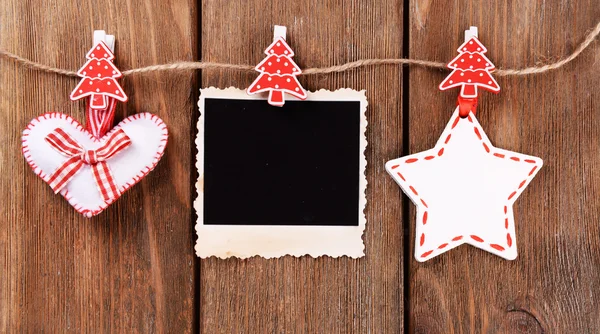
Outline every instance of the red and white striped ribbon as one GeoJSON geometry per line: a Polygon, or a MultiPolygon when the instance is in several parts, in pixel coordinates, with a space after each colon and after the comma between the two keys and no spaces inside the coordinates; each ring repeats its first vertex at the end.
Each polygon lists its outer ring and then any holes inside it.
{"type": "MultiPolygon", "coordinates": [[[[100,138],[109,131],[112,126],[115,111],[116,107],[116,99],[110,98],[105,98],[109,101],[107,103],[108,105],[106,109],[93,109],[91,106],[91,100],[88,104],[86,113],[87,117],[86,127],[96,138],[100,138]]],[[[103,99],[103,96],[99,97],[103,99]]]]}
{"type": "Polygon", "coordinates": [[[61,128],[57,128],[44,138],[54,149],[69,158],[51,175],[48,182],[53,190],[57,193],[77,174],[84,165],[90,165],[92,169],[93,175],[98,189],[104,201],[109,201],[119,196],[120,192],[116,184],[108,166],[106,160],[128,147],[132,142],[122,129],[119,129],[110,136],[103,146],[95,150],[87,150],[61,128]]]}

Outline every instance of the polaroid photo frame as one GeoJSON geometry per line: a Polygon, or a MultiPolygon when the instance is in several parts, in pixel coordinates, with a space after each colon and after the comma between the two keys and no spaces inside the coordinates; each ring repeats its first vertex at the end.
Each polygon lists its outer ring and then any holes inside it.
{"type": "Polygon", "coordinates": [[[220,89],[212,88],[200,89],[198,135],[196,141],[198,152],[196,165],[199,175],[196,185],[198,196],[194,204],[198,217],[196,228],[198,237],[195,249],[198,257],[241,258],[256,256],[272,258],[288,255],[297,256],[347,256],[355,258],[364,256],[364,245],[362,237],[366,222],[364,211],[366,204],[366,115],[367,100],[364,92],[349,89],[309,92],[305,101],[288,96],[282,108],[267,104],[266,95],[249,95],[243,90],[234,88],[220,89]]]}

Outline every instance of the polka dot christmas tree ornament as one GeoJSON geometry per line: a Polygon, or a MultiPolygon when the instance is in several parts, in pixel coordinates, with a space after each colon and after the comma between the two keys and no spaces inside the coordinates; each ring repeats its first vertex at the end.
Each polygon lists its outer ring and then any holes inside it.
{"type": "Polygon", "coordinates": [[[282,26],[275,26],[274,39],[273,43],[265,50],[266,58],[258,64],[254,69],[261,73],[256,80],[247,88],[247,93],[251,95],[263,92],[269,92],[268,103],[274,106],[283,106],[285,102],[284,92],[302,100],[306,99],[307,94],[295,77],[301,73],[299,66],[292,60],[294,53],[285,40],[286,34],[286,28],[282,26]]]}
{"type": "Polygon", "coordinates": [[[484,55],[487,51],[484,45],[477,39],[477,27],[471,27],[470,30],[465,31],[465,41],[457,50],[460,54],[446,66],[453,70],[443,82],[439,86],[440,90],[446,90],[459,87],[461,88],[458,100],[460,116],[464,118],[471,112],[475,113],[478,95],[478,87],[496,93],[500,92],[500,88],[496,81],[490,73],[491,71],[495,70],[494,64],[484,55]]]}
{"type": "Polygon", "coordinates": [[[515,233],[515,223],[512,206],[544,164],[540,158],[496,148],[492,145],[474,114],[478,87],[498,92],[500,88],[489,73],[494,65],[482,54],[487,51],[477,38],[476,28],[472,27],[466,34],[466,41],[458,51],[463,53],[449,63],[449,67],[455,69],[440,86],[442,90],[454,87],[461,87],[459,104],[434,148],[429,150],[386,162],[387,171],[416,206],[415,250],[414,254],[417,261],[423,262],[463,244],[469,244],[509,260],[517,258],[517,241],[515,233]],[[475,99],[465,117],[463,109],[470,106],[462,101],[465,97],[475,99]]]}
{"type": "Polygon", "coordinates": [[[82,79],[72,92],[70,98],[76,100],[86,97],[91,96],[90,104],[93,109],[102,109],[107,108],[108,104],[107,102],[108,98],[113,98],[125,103],[128,98],[116,79],[121,77],[122,74],[113,63],[114,55],[104,41],[99,41],[86,55],[87,61],[77,73],[82,79]]]}

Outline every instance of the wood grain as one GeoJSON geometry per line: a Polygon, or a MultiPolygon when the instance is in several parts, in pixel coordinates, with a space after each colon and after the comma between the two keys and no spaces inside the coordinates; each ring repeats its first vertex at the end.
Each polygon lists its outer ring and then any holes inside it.
{"type": "MultiPolygon", "coordinates": [[[[598,235],[600,171],[598,165],[600,132],[599,93],[595,88],[600,84],[599,51],[594,48],[563,69],[543,75],[520,78],[497,78],[502,89],[499,95],[482,93],[477,116],[490,139],[498,147],[541,157],[546,164],[515,204],[519,257],[514,261],[506,261],[470,246],[463,246],[423,264],[411,259],[409,267],[410,333],[593,333],[600,329],[600,312],[597,306],[600,288],[600,240],[598,235]]],[[[488,56],[498,67],[519,68],[533,65],[539,61],[551,61],[571,52],[600,17],[600,9],[594,0],[573,2],[561,1],[484,2],[468,1],[439,2],[410,0],[410,57],[449,62],[456,54],[456,49],[463,41],[463,31],[471,25],[479,26],[479,37],[489,50],[488,56]]],[[[437,86],[447,74],[418,68],[410,69],[409,115],[410,153],[433,147],[452,112],[457,92],[438,93],[437,86]]],[[[411,207],[410,238],[414,238],[414,208],[411,207]]]]}
{"type": "MultiPolygon", "coordinates": [[[[356,260],[345,258],[298,258],[288,257],[272,260],[253,258],[246,260],[210,258],[201,262],[201,303],[199,311],[202,331],[208,333],[281,333],[286,332],[309,333],[356,333],[377,332],[400,333],[403,329],[403,295],[401,206],[399,189],[383,170],[386,157],[400,155],[402,141],[401,92],[401,71],[397,66],[355,70],[347,73],[318,76],[301,76],[300,81],[307,90],[351,87],[358,90],[366,89],[369,106],[367,112],[368,123],[367,173],[368,183],[367,226],[365,231],[366,257],[356,260]]],[[[400,57],[402,50],[402,2],[398,1],[246,1],[238,0],[225,2],[208,0],[202,3],[202,55],[203,60],[247,64],[256,64],[264,58],[263,51],[273,39],[273,24],[287,25],[289,43],[296,53],[294,60],[302,68],[333,65],[363,58],[400,57]]],[[[225,71],[203,71],[202,86],[228,87],[232,85],[242,89],[248,86],[257,75],[225,71]]]]}
{"type": "MultiPolygon", "coordinates": [[[[155,113],[167,123],[170,133],[166,154],[152,173],[99,216],[90,220],[83,218],[62,198],[54,195],[49,187],[31,171],[20,153],[20,134],[31,119],[47,111],[62,112],[84,121],[84,103],[72,103],[68,95],[78,80],[29,70],[1,60],[0,85],[0,190],[3,194],[0,215],[0,332],[176,332],[191,332],[194,324],[194,266],[191,202],[191,122],[196,97],[189,92],[197,90],[193,74],[155,74],[128,78],[121,81],[131,101],[118,107],[117,120],[142,111],[155,113]]],[[[117,37],[116,63],[121,70],[176,60],[194,60],[197,55],[196,3],[189,0],[166,1],[134,0],[86,1],[48,0],[43,5],[33,0],[0,2],[0,47],[26,57],[60,68],[77,69],[85,62],[84,55],[91,46],[93,29],[104,29],[117,37]]]]}
{"type": "MultiPolygon", "coordinates": [[[[600,327],[600,270],[599,203],[600,101],[600,52],[596,45],[563,69],[543,75],[518,78],[498,78],[501,94],[482,93],[478,117],[492,142],[499,147],[541,157],[546,164],[515,205],[519,258],[510,262],[465,245],[423,264],[412,259],[414,208],[410,205],[410,220],[402,222],[402,205],[409,205],[383,167],[386,160],[433,147],[453,109],[457,92],[438,93],[437,86],[447,73],[415,67],[405,71],[395,66],[359,69],[345,73],[300,77],[307,90],[346,88],[367,89],[368,116],[366,257],[362,259],[309,258],[197,260],[193,254],[195,217],[191,205],[196,174],[193,167],[197,90],[201,86],[246,88],[257,75],[230,71],[204,71],[201,77],[192,73],[159,73],[129,77],[121,81],[131,100],[117,109],[117,120],[144,110],[158,115],[169,125],[170,137],[165,156],[154,171],[100,216],[90,220],[82,218],[31,171],[20,154],[20,132],[32,118],[47,111],[60,111],[83,121],[85,104],[69,102],[68,95],[78,80],[29,70],[0,59],[0,294],[0,332],[129,332],[284,333],[401,333],[595,333],[600,327]],[[410,228],[410,247],[404,248],[403,227],[410,228]]],[[[84,63],[93,29],[103,28],[117,36],[117,64],[121,70],[172,61],[198,59],[256,65],[272,38],[272,25],[286,25],[296,61],[302,68],[335,65],[359,59],[401,57],[405,34],[408,38],[410,58],[444,61],[451,60],[467,26],[477,25],[491,60],[500,67],[521,68],[569,54],[600,17],[596,0],[503,2],[407,0],[294,1],[140,0],[66,1],[8,0],[0,3],[0,48],[50,65],[74,70],[84,63]],[[409,5],[408,22],[403,21],[403,6],[409,5]]]]}

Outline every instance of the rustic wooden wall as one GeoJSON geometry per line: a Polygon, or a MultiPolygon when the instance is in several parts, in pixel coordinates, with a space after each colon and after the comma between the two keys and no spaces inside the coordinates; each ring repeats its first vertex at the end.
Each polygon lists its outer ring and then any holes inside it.
{"type": "MultiPolygon", "coordinates": [[[[0,332],[97,332],[316,333],[432,333],[597,332],[599,328],[600,254],[599,221],[600,169],[596,168],[600,151],[599,115],[600,49],[595,45],[570,65],[549,74],[519,78],[498,78],[503,91],[498,95],[483,93],[478,117],[493,143],[500,147],[542,157],[546,165],[515,205],[519,259],[509,262],[465,245],[423,264],[412,259],[414,208],[382,168],[386,160],[432,147],[451,113],[456,94],[436,91],[446,72],[391,66],[358,69],[341,74],[304,76],[299,80],[308,90],[348,87],[367,90],[369,126],[366,257],[361,259],[310,258],[198,260],[193,254],[195,216],[191,207],[193,199],[196,107],[199,87],[246,87],[256,74],[225,71],[144,74],[121,80],[131,100],[116,111],[119,119],[143,111],[157,113],[169,126],[170,138],[166,153],[155,170],[101,215],[90,220],[81,217],[32,173],[20,153],[20,132],[32,118],[46,111],[60,111],[83,121],[83,103],[71,103],[68,96],[77,79],[36,72],[0,59],[0,277],[0,332]]],[[[172,61],[197,59],[255,65],[272,37],[272,24],[286,25],[300,67],[327,66],[365,58],[409,57],[447,62],[454,57],[465,28],[477,24],[491,60],[500,67],[520,68],[570,53],[600,17],[595,0],[541,2],[537,1],[504,2],[405,0],[330,1],[104,0],[95,2],[7,0],[0,3],[0,48],[58,68],[77,69],[83,62],[94,29],[105,29],[117,37],[117,63],[121,70],[172,61]]]]}

